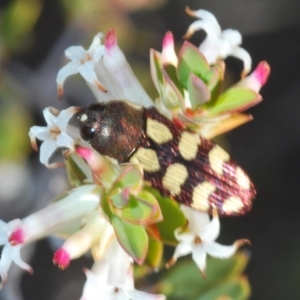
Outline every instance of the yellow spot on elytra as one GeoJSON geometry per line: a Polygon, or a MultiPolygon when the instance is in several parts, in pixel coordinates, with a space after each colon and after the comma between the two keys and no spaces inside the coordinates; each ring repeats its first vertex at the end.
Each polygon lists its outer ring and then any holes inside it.
{"type": "Polygon", "coordinates": [[[169,190],[170,194],[174,196],[180,194],[181,190],[181,185],[185,182],[188,177],[188,173],[186,168],[184,165],[177,163],[170,165],[167,169],[165,174],[162,180],[163,187],[168,190],[169,190]]]}
{"type": "Polygon", "coordinates": [[[147,127],[146,131],[148,135],[152,140],[158,144],[162,144],[172,140],[173,138],[173,136],[171,132],[167,126],[157,121],[150,118],[148,118],[147,121],[147,127]]]}
{"type": "Polygon", "coordinates": [[[190,133],[185,131],[182,134],[178,145],[179,151],[182,157],[187,160],[191,160],[195,159],[198,151],[198,147],[201,143],[201,140],[199,135],[190,133]]]}
{"type": "Polygon", "coordinates": [[[214,172],[215,171],[218,175],[222,175],[223,173],[223,163],[229,160],[230,157],[229,154],[220,147],[217,145],[215,145],[214,148],[211,149],[208,155],[210,166],[214,172]]]}
{"type": "Polygon", "coordinates": [[[134,162],[134,161],[136,158],[146,172],[154,172],[159,170],[160,169],[160,165],[155,151],[151,149],[139,148],[135,154],[131,157],[130,162],[134,162]]]}
{"type": "Polygon", "coordinates": [[[195,187],[193,191],[192,199],[193,201],[191,205],[192,208],[205,211],[208,211],[210,206],[209,203],[209,198],[212,193],[216,190],[216,187],[212,184],[210,182],[204,181],[195,187]]]}
{"type": "Polygon", "coordinates": [[[238,184],[243,188],[249,190],[250,188],[250,181],[248,177],[240,167],[237,167],[236,170],[236,179],[238,184]]]}
{"type": "Polygon", "coordinates": [[[230,196],[229,198],[225,200],[222,206],[222,208],[225,214],[237,213],[240,212],[244,205],[240,197],[236,196],[230,196]]]}

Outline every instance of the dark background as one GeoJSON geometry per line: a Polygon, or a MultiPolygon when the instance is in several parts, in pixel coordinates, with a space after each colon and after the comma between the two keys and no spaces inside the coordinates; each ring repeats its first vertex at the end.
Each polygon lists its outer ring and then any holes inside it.
{"type": "MultiPolygon", "coordinates": [[[[300,299],[300,120],[300,1],[267,0],[261,1],[222,0],[192,1],[169,0],[154,9],[143,9],[135,11],[129,11],[117,6],[118,1],[106,1],[128,17],[138,29],[127,56],[130,62],[137,62],[148,71],[148,46],[161,50],[161,38],[167,30],[171,30],[178,44],[192,20],[183,12],[186,5],[193,9],[204,8],[214,13],[223,29],[230,28],[238,29],[243,35],[243,47],[251,54],[254,67],[262,60],[266,60],[271,66],[271,75],[266,86],[260,91],[265,101],[248,111],[254,116],[254,121],[234,130],[226,136],[231,155],[248,173],[255,183],[258,194],[253,209],[247,216],[223,219],[219,241],[230,244],[234,239],[247,238],[251,240],[251,259],[246,272],[252,287],[252,300],[300,299]]],[[[83,43],[84,28],[73,30],[71,19],[66,20],[66,14],[59,0],[43,0],[42,11],[33,31],[35,42],[26,53],[12,53],[8,60],[2,62],[2,67],[30,90],[28,108],[37,124],[43,124],[41,109],[50,104],[59,108],[75,104],[83,105],[82,98],[87,103],[93,101],[92,95],[83,84],[78,89],[70,84],[66,86],[66,96],[64,102],[56,102],[55,76],[57,71],[62,64],[63,50],[70,45],[83,43]],[[30,71],[31,80],[21,78],[30,71]],[[74,88],[73,94],[67,87],[74,88]]],[[[51,262],[53,250],[48,240],[38,242],[31,264],[35,271],[35,276],[24,275],[21,282],[24,299],[77,299],[81,293],[84,276],[81,270],[84,265],[88,267],[92,263],[87,259],[72,263],[71,268],[61,273],[51,262]]],[[[9,205],[1,207],[1,218],[22,217],[48,203],[56,191],[50,191],[43,182],[51,179],[46,176],[54,176],[52,171],[44,170],[39,164],[37,154],[31,154],[26,165],[37,186],[29,198],[33,199],[13,210],[9,205]],[[42,194],[44,201],[39,202],[42,194]]],[[[240,61],[230,58],[226,60],[232,79],[240,73],[242,66],[240,61]]],[[[17,292],[13,292],[13,287],[8,287],[7,291],[0,293],[0,299],[20,299],[17,292]]],[[[205,35],[199,31],[191,41],[198,45],[205,35]]],[[[1,9],[5,9],[10,1],[1,0],[1,9]]],[[[101,30],[101,17],[97,30],[101,30]]],[[[55,176],[64,176],[58,171],[55,176]]],[[[149,82],[148,89],[154,89],[149,82]]]]}

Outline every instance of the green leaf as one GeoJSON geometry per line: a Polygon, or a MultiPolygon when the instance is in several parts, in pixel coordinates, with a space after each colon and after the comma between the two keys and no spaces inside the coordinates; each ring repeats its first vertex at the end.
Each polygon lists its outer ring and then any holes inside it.
{"type": "Polygon", "coordinates": [[[155,189],[151,188],[146,189],[153,194],[157,200],[159,204],[163,217],[163,221],[156,224],[159,231],[160,236],[163,243],[171,245],[176,245],[178,242],[174,235],[174,231],[178,228],[184,226],[186,222],[184,215],[180,209],[179,205],[177,202],[166,197],[162,197],[159,192],[155,189]]]}
{"type": "MultiPolygon", "coordinates": [[[[219,296],[224,295],[230,291],[231,291],[241,298],[237,298],[233,297],[232,299],[246,299],[250,292],[249,285],[247,281],[241,274],[244,270],[248,261],[248,255],[241,251],[230,258],[225,260],[219,259],[207,258],[206,278],[203,278],[195,262],[191,260],[185,259],[178,262],[167,272],[165,272],[162,279],[161,290],[170,299],[180,299],[199,300],[204,296],[217,291],[219,296]]],[[[210,297],[212,298],[202,298],[204,299],[217,299],[217,297],[210,297]]]]}
{"type": "Polygon", "coordinates": [[[123,190],[121,189],[114,190],[114,191],[115,192],[110,194],[110,199],[112,200],[112,204],[113,204],[115,208],[121,209],[125,207],[128,203],[128,196],[129,198],[128,192],[128,188],[124,188],[123,190]]]}
{"type": "Polygon", "coordinates": [[[180,92],[182,96],[183,94],[183,88],[179,81],[178,80],[177,76],[176,69],[173,65],[165,65],[167,66],[163,66],[163,69],[168,76],[180,92]]]}
{"type": "Polygon", "coordinates": [[[114,228],[117,237],[120,243],[126,252],[139,264],[143,263],[147,254],[148,248],[148,236],[145,230],[142,226],[130,224],[126,222],[116,215],[111,215],[111,223],[114,228]]]}
{"type": "Polygon", "coordinates": [[[132,165],[127,165],[125,168],[115,180],[113,184],[112,185],[111,191],[116,190],[118,190],[115,192],[117,192],[124,189],[125,187],[130,188],[129,191],[132,192],[139,190],[141,186],[143,181],[143,177],[141,173],[137,168],[132,165]]]}
{"type": "Polygon", "coordinates": [[[84,182],[92,177],[90,169],[81,157],[75,153],[69,154],[65,161],[67,174],[70,183],[72,187],[78,186],[84,184],[84,182]]]}
{"type": "Polygon", "coordinates": [[[246,277],[238,277],[230,279],[223,283],[221,283],[203,294],[196,298],[196,300],[202,300],[221,299],[225,299],[244,300],[249,299],[250,294],[251,292],[250,285],[246,277]]]}
{"type": "Polygon", "coordinates": [[[177,76],[179,81],[184,88],[187,89],[187,84],[189,76],[191,72],[200,77],[207,84],[209,77],[210,68],[205,58],[202,54],[197,47],[186,41],[185,41],[178,55],[178,59],[177,76]],[[204,78],[201,77],[203,74],[204,78]]]}
{"type": "Polygon", "coordinates": [[[148,264],[153,268],[159,268],[161,264],[163,253],[163,248],[164,250],[163,243],[157,240],[150,238],[149,241],[149,248],[147,256],[145,261],[148,264]]]}
{"type": "Polygon", "coordinates": [[[207,109],[208,116],[213,116],[224,113],[230,113],[243,111],[248,108],[256,104],[262,100],[261,96],[256,92],[250,89],[242,87],[232,87],[220,95],[218,99],[213,103],[207,103],[205,109],[207,109]]]}
{"type": "Polygon", "coordinates": [[[130,194],[128,204],[125,208],[121,210],[121,217],[127,222],[134,224],[147,225],[151,224],[156,223],[162,220],[162,216],[160,210],[158,202],[152,194],[146,191],[143,191],[136,197],[130,194]]]}
{"type": "Polygon", "coordinates": [[[210,80],[208,84],[208,88],[211,92],[211,95],[210,104],[214,103],[214,102],[218,97],[221,91],[222,84],[224,79],[225,68],[225,64],[224,61],[218,61],[211,69],[214,73],[213,77],[210,80]]]}
{"type": "Polygon", "coordinates": [[[194,74],[190,73],[188,81],[188,86],[189,98],[193,109],[197,108],[210,100],[210,92],[205,83],[198,77],[194,74]]]}
{"type": "Polygon", "coordinates": [[[183,89],[181,88],[179,89],[175,83],[174,83],[169,75],[164,68],[163,70],[162,68],[162,73],[164,77],[165,81],[164,82],[162,94],[162,98],[164,99],[164,103],[169,109],[173,109],[178,107],[180,106],[184,111],[185,109],[185,101],[183,95],[183,89]]]}
{"type": "Polygon", "coordinates": [[[152,79],[158,91],[161,92],[160,89],[160,87],[163,83],[162,66],[160,58],[160,53],[152,49],[150,51],[150,66],[152,79]]]}
{"type": "Polygon", "coordinates": [[[101,194],[101,197],[100,206],[105,215],[106,215],[110,220],[113,215],[113,213],[111,207],[111,201],[108,194],[104,188],[101,194]]]}

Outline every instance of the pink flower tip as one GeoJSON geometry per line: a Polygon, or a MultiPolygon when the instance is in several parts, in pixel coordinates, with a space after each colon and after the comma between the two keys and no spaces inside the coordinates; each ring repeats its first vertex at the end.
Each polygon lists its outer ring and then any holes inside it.
{"type": "Polygon", "coordinates": [[[170,31],[166,33],[163,39],[162,46],[164,48],[172,47],[173,49],[174,45],[174,40],[172,32],[170,32],[170,31]]]}
{"type": "Polygon", "coordinates": [[[93,154],[93,152],[90,148],[82,147],[77,147],[76,149],[76,153],[80,155],[81,157],[87,161],[89,161],[91,158],[93,154]]]}
{"type": "Polygon", "coordinates": [[[58,265],[59,268],[63,270],[67,268],[69,266],[70,262],[70,256],[68,252],[66,252],[66,250],[62,248],[59,248],[55,253],[53,259],[53,263],[58,265]]]}
{"type": "Polygon", "coordinates": [[[9,238],[9,241],[12,246],[16,246],[16,245],[24,243],[24,232],[22,228],[18,228],[12,232],[9,238]]]}
{"type": "Polygon", "coordinates": [[[117,39],[116,34],[114,29],[110,29],[106,34],[105,39],[105,45],[106,49],[110,50],[112,48],[117,45],[117,39]]]}
{"type": "Polygon", "coordinates": [[[265,84],[269,76],[270,72],[270,68],[269,64],[265,61],[261,61],[256,68],[253,73],[254,76],[261,85],[262,87],[265,84]]]}

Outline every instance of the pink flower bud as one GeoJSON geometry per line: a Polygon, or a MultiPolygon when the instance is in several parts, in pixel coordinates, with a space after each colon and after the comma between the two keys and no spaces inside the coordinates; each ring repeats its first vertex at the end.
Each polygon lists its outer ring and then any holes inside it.
{"type": "Polygon", "coordinates": [[[12,232],[9,238],[9,241],[12,246],[17,246],[15,245],[23,244],[24,242],[24,232],[22,228],[18,228],[12,232]]]}
{"type": "Polygon", "coordinates": [[[57,264],[59,268],[63,270],[67,268],[69,266],[70,262],[70,256],[68,252],[63,248],[59,248],[55,253],[53,258],[53,262],[55,265],[57,264]]]}
{"type": "Polygon", "coordinates": [[[106,50],[108,50],[108,54],[110,50],[117,45],[117,39],[116,34],[114,29],[110,29],[106,34],[105,39],[105,44],[104,42],[106,50]]]}
{"type": "Polygon", "coordinates": [[[236,86],[249,88],[257,92],[261,89],[261,88],[266,82],[269,76],[270,72],[270,68],[269,64],[265,61],[261,61],[256,68],[251,74],[240,81],[238,82],[236,86]]]}
{"type": "Polygon", "coordinates": [[[261,61],[263,62],[260,62],[252,74],[260,84],[261,86],[265,85],[266,82],[269,76],[270,72],[270,68],[269,64],[265,61],[261,61]]]}
{"type": "Polygon", "coordinates": [[[98,173],[102,173],[104,168],[104,158],[96,152],[89,148],[83,147],[77,147],[76,149],[76,153],[80,155],[87,163],[89,165],[93,172],[98,173]]]}
{"type": "Polygon", "coordinates": [[[174,39],[172,34],[170,31],[166,33],[163,39],[162,46],[162,55],[161,53],[162,64],[170,64],[176,66],[177,66],[178,62],[178,60],[177,56],[175,52],[174,45],[174,39]]]}

